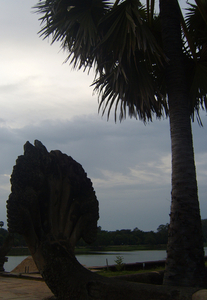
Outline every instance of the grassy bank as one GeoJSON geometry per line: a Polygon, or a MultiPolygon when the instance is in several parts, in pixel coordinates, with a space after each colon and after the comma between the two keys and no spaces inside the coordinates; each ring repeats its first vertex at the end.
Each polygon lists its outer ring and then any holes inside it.
{"type": "MultiPolygon", "coordinates": [[[[120,271],[115,270],[117,271],[105,270],[106,269],[98,271],[97,270],[97,274],[107,277],[110,277],[124,275],[129,275],[133,274],[144,273],[155,272],[164,271],[165,268],[163,267],[156,267],[154,268],[147,269],[133,270],[124,270],[124,269],[120,271]]],[[[206,269],[207,267],[207,260],[205,263],[206,269]]]]}
{"type": "Polygon", "coordinates": [[[150,250],[166,250],[166,245],[155,245],[157,246],[151,245],[119,245],[117,246],[108,246],[90,247],[76,247],[75,249],[75,253],[78,254],[85,254],[90,253],[94,251],[101,252],[106,251],[110,252],[123,251],[127,251],[150,250]]]}
{"type": "Polygon", "coordinates": [[[95,272],[98,274],[106,277],[110,277],[124,275],[128,275],[142,273],[147,273],[155,271],[160,272],[158,271],[162,271],[165,269],[161,267],[157,267],[159,268],[154,268],[146,270],[140,270],[134,271],[136,270],[128,271],[127,270],[117,271],[103,270],[95,272]]]}

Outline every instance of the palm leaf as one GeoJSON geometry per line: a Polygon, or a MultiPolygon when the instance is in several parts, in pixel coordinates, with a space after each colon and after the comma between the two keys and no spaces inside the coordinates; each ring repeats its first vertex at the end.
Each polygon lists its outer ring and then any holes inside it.
{"type": "Polygon", "coordinates": [[[115,119],[117,119],[117,109],[120,108],[120,112],[119,119],[121,120],[126,114],[126,108],[128,108],[128,113],[130,117],[141,118],[144,122],[151,119],[154,112],[159,118],[165,110],[167,114],[167,108],[165,98],[165,94],[161,93],[158,88],[157,78],[154,74],[155,70],[154,67],[162,69],[161,60],[164,58],[161,49],[155,40],[146,23],[146,11],[137,0],[125,1],[111,9],[102,19],[98,27],[103,36],[97,47],[98,54],[97,59],[98,64],[97,69],[97,78],[94,82],[95,89],[99,94],[99,112],[102,107],[102,113],[105,113],[108,107],[108,118],[113,105],[115,105],[115,119]]]}
{"type": "Polygon", "coordinates": [[[94,83],[95,91],[99,92],[99,111],[101,107],[104,114],[108,109],[108,118],[113,106],[115,109],[115,118],[120,107],[120,119],[126,116],[126,109],[130,115],[141,119],[145,122],[151,119],[153,114],[160,118],[164,111],[167,113],[167,108],[165,96],[166,92],[159,83],[157,73],[162,73],[164,56],[161,49],[149,28],[147,22],[146,11],[138,0],[126,0],[121,2],[117,0],[114,5],[110,5],[106,0],[47,0],[45,1],[40,1],[36,7],[37,11],[43,15],[40,19],[43,25],[40,33],[44,38],[52,36],[52,43],[60,41],[63,49],[66,49],[69,53],[67,59],[75,67],[79,68],[96,67],[96,75],[94,83]]]}
{"type": "Polygon", "coordinates": [[[146,1],[147,5],[146,3],[147,12],[147,16],[148,22],[150,27],[152,27],[154,16],[154,12],[155,0],[148,0],[146,1]]]}
{"type": "Polygon", "coordinates": [[[92,0],[88,1],[82,0],[48,0],[44,1],[40,1],[35,7],[37,13],[40,13],[44,15],[40,18],[43,26],[39,33],[45,38],[52,36],[52,44],[56,41],[62,41],[62,49],[67,49],[69,52],[68,58],[73,62],[74,66],[79,68],[88,66],[91,67],[94,60],[93,50],[97,43],[98,36],[97,33],[97,26],[99,21],[103,16],[109,7],[107,0],[92,0]]]}
{"type": "Polygon", "coordinates": [[[197,64],[194,65],[193,73],[192,71],[193,77],[191,81],[190,91],[190,95],[192,99],[192,105],[198,113],[200,105],[203,109],[207,109],[206,101],[207,97],[207,45],[202,49],[201,53],[200,58],[197,63],[197,64]]]}
{"type": "Polygon", "coordinates": [[[103,74],[93,83],[95,89],[99,94],[99,110],[102,110],[103,115],[108,108],[108,118],[113,105],[117,100],[115,107],[115,121],[117,118],[117,108],[120,107],[119,120],[126,116],[126,111],[128,108],[128,113],[130,117],[140,118],[145,122],[152,119],[152,115],[154,114],[158,117],[162,117],[164,110],[167,115],[167,108],[165,96],[161,95],[156,89],[157,84],[156,79],[153,74],[149,74],[144,63],[140,64],[138,70],[135,65],[131,61],[130,68],[126,67],[128,66],[127,61],[125,70],[128,80],[126,81],[125,76],[122,71],[123,68],[116,66],[111,73],[103,74]],[[118,107],[118,100],[120,105],[118,107]]]}
{"type": "Polygon", "coordinates": [[[184,52],[189,53],[188,49],[188,47],[190,51],[194,60],[196,60],[196,51],[195,47],[191,34],[190,34],[185,21],[181,10],[180,8],[180,14],[181,24],[183,31],[185,39],[186,37],[187,43],[184,44],[187,44],[187,49],[185,46],[184,48],[184,52]]]}
{"type": "Polygon", "coordinates": [[[202,17],[206,24],[207,26],[207,21],[206,6],[206,0],[195,0],[195,1],[197,5],[197,7],[202,17]]]}
{"type": "MultiPolygon", "coordinates": [[[[200,11],[197,5],[189,4],[188,13],[186,14],[186,18],[185,20],[187,28],[192,39],[194,43],[194,47],[196,47],[196,53],[201,47],[202,49],[202,45],[207,42],[207,24],[205,23],[205,19],[201,17],[200,11]]],[[[207,19],[207,2],[206,0],[203,4],[204,9],[203,14],[205,14],[207,19]]]]}
{"type": "MultiPolygon", "coordinates": [[[[191,56],[190,57],[188,48],[184,52],[185,56],[186,74],[188,84],[190,100],[189,100],[192,117],[194,120],[194,113],[196,113],[198,121],[201,123],[199,112],[200,108],[207,110],[207,26],[206,22],[207,14],[207,1],[196,1],[200,5],[189,4],[188,12],[185,20],[186,24],[186,28],[191,39],[191,45],[188,44],[190,50],[195,49],[193,56],[194,60],[191,56]],[[200,10],[202,7],[202,15],[200,10]],[[193,47],[191,46],[193,42],[193,47]]],[[[189,44],[189,38],[188,41],[189,44]]]]}

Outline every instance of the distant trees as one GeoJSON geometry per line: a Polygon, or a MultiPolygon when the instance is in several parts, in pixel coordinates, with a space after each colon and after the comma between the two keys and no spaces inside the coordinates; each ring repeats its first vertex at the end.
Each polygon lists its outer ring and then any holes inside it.
{"type": "MultiPolygon", "coordinates": [[[[124,229],[120,230],[112,231],[101,230],[101,227],[98,228],[98,232],[96,241],[92,244],[92,248],[94,246],[107,246],[130,245],[150,245],[167,244],[167,238],[168,224],[164,225],[163,224],[158,227],[157,232],[149,231],[150,232],[145,232],[137,228],[137,227],[132,230],[128,229],[124,229]]],[[[77,246],[85,246],[86,244],[81,240],[78,244],[77,246]]]]}
{"type": "MultiPolygon", "coordinates": [[[[98,232],[96,241],[90,246],[95,247],[107,246],[130,245],[137,245],[150,246],[167,245],[168,237],[168,231],[169,223],[159,225],[156,232],[153,231],[145,232],[137,228],[137,227],[132,230],[128,229],[117,230],[115,231],[110,231],[102,230],[100,226],[98,228],[98,232]]],[[[207,243],[207,219],[203,219],[202,222],[204,242],[207,243]]],[[[77,245],[78,246],[86,246],[87,244],[81,239],[77,245]]]]}
{"type": "MultiPolygon", "coordinates": [[[[13,246],[16,247],[25,247],[26,245],[26,243],[23,237],[18,234],[14,234],[13,246]]],[[[7,235],[8,237],[8,231],[6,229],[0,228],[0,247],[2,246],[4,241],[6,237],[7,235]]]]}
{"type": "MultiPolygon", "coordinates": [[[[169,223],[159,225],[156,232],[152,231],[146,232],[139,229],[137,227],[132,230],[130,229],[126,229],[111,231],[102,230],[100,226],[98,228],[98,232],[96,241],[91,245],[92,247],[107,246],[131,245],[155,246],[160,245],[166,245],[168,237],[168,229],[169,223]]],[[[25,247],[26,245],[25,241],[23,237],[15,233],[14,238],[14,242],[13,247],[25,247]]],[[[203,235],[204,243],[207,243],[207,219],[202,220],[203,235]]],[[[0,246],[2,245],[5,238],[8,234],[8,232],[6,229],[0,228],[0,246]]],[[[87,244],[81,239],[76,246],[87,246],[87,244]]]]}
{"type": "Polygon", "coordinates": [[[2,228],[0,228],[0,247],[2,245],[4,240],[8,234],[8,231],[2,228]]]}

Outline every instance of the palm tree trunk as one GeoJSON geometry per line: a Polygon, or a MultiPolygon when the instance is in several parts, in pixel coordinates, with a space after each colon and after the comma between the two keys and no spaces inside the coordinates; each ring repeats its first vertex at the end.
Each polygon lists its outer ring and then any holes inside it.
{"type": "Polygon", "coordinates": [[[168,234],[168,241],[166,267],[164,279],[164,284],[168,285],[193,286],[204,286],[204,276],[205,270],[202,231],[198,198],[197,186],[194,156],[190,115],[188,104],[188,93],[185,74],[182,59],[182,53],[181,34],[179,12],[179,8],[177,0],[160,0],[160,10],[162,26],[162,33],[164,49],[166,55],[169,59],[166,69],[166,80],[168,93],[170,124],[172,157],[172,197],[169,229],[168,234]]]}

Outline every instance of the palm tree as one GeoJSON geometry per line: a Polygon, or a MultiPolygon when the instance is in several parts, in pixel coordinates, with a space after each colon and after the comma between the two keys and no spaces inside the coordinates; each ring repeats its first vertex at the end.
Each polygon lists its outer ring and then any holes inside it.
{"type": "Polygon", "coordinates": [[[204,286],[204,256],[194,157],[191,124],[191,118],[196,114],[199,121],[199,107],[207,108],[206,96],[207,92],[207,49],[204,31],[198,35],[196,29],[197,23],[193,20],[198,16],[206,24],[206,10],[202,10],[205,1],[196,0],[196,5],[192,6],[185,23],[177,0],[160,0],[160,16],[154,16],[154,1],[147,0],[147,9],[137,0],[117,0],[113,5],[103,0],[49,0],[41,1],[36,5],[37,11],[42,14],[41,19],[43,26],[40,32],[45,38],[52,35],[52,43],[60,41],[63,49],[67,49],[69,54],[67,58],[76,68],[85,70],[94,67],[97,74],[93,83],[95,89],[99,94],[99,108],[104,114],[108,109],[108,117],[114,105],[115,121],[119,110],[119,120],[126,117],[127,113],[132,117],[138,118],[145,122],[152,120],[153,117],[169,116],[172,148],[172,197],[166,267],[164,284],[170,285],[193,286],[204,286]]]}
{"type": "Polygon", "coordinates": [[[190,117],[189,92],[184,64],[182,46],[179,9],[177,1],[162,0],[160,3],[160,12],[162,24],[162,31],[164,52],[169,59],[169,63],[166,67],[166,82],[168,98],[171,139],[172,159],[172,196],[167,254],[166,269],[164,283],[170,285],[197,286],[204,286],[204,260],[203,245],[199,207],[198,198],[196,177],[193,148],[192,135],[190,117]]]}

